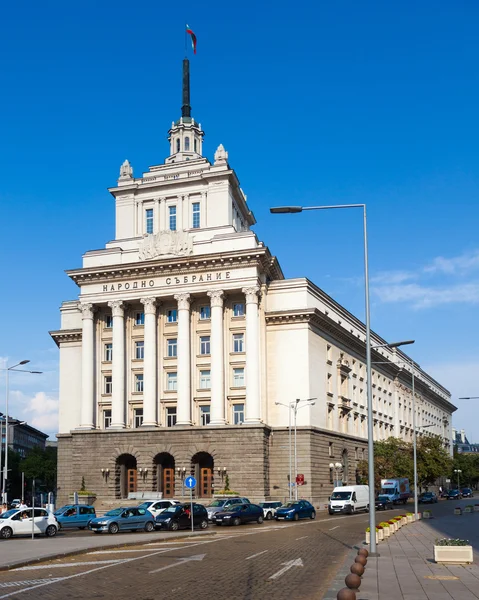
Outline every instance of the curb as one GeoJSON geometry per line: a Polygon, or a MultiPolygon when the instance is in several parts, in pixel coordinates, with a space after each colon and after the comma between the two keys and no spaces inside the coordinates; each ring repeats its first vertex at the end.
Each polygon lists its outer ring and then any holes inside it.
{"type": "Polygon", "coordinates": [[[341,589],[345,587],[345,577],[350,574],[350,567],[354,562],[356,556],[359,549],[367,547],[363,541],[354,545],[347,555],[342,566],[338,571],[328,590],[321,600],[337,600],[337,594],[341,589]]]}
{"type": "MultiPolygon", "coordinates": [[[[99,546],[94,546],[90,548],[76,549],[78,550],[59,551],[54,553],[25,560],[21,560],[6,564],[0,565],[0,572],[7,571],[30,565],[60,558],[84,554],[93,551],[101,551],[120,547],[139,546],[151,544],[152,539],[142,541],[142,540],[137,541],[112,543],[99,546]]],[[[181,539],[206,535],[217,535],[217,532],[203,531],[199,531],[194,533],[188,532],[188,534],[178,535],[166,538],[160,541],[175,541],[181,539]]]]}

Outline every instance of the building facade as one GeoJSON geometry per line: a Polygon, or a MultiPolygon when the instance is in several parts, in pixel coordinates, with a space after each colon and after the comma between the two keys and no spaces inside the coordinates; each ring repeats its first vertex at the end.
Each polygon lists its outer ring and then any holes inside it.
{"type": "MultiPolygon", "coordinates": [[[[16,419],[9,417],[8,434],[8,447],[19,454],[24,459],[32,449],[38,447],[45,450],[48,435],[29,425],[16,419]]],[[[2,415],[0,419],[0,434],[2,453],[5,446],[5,436],[6,428],[5,419],[2,415]]]]}
{"type": "MultiPolygon", "coordinates": [[[[86,487],[103,499],[123,498],[138,492],[160,492],[165,496],[182,496],[184,477],[193,473],[198,479],[197,496],[205,499],[224,487],[227,475],[231,488],[258,501],[289,496],[289,409],[283,405],[298,399],[316,398],[297,412],[297,465],[305,480],[300,495],[318,502],[330,495],[333,477],[329,464],[340,461],[342,482],[354,483],[356,464],[367,455],[365,360],[365,326],[308,279],[285,279],[277,260],[251,230],[256,221],[222,144],[216,150],[212,164],[202,155],[203,129],[190,115],[188,61],[184,61],[182,117],[169,128],[170,153],[164,162],[135,178],[128,160],[122,164],[117,185],[109,190],[116,202],[116,236],[104,249],[85,252],[82,268],[66,272],[81,290],[78,299],[61,304],[61,328],[50,333],[60,349],[59,499],[66,500],[85,476],[86,487]]],[[[374,349],[373,396],[376,440],[394,436],[412,440],[411,360],[398,350],[374,349]]],[[[414,364],[418,432],[424,424],[450,446],[452,405],[449,392],[414,364]]],[[[372,346],[386,343],[373,333],[372,346]]]]}

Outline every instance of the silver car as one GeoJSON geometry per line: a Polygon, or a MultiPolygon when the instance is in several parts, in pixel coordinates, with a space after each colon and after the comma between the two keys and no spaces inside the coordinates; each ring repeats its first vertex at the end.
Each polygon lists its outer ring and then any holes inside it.
{"type": "Polygon", "coordinates": [[[206,506],[206,508],[208,515],[208,521],[213,522],[215,518],[216,513],[221,512],[227,510],[231,506],[239,504],[251,504],[247,498],[239,497],[233,497],[231,498],[221,499],[217,499],[213,501],[210,505],[206,506]]]}
{"type": "Polygon", "coordinates": [[[116,534],[120,531],[132,531],[143,530],[151,533],[155,527],[153,515],[149,511],[144,508],[136,507],[123,507],[108,511],[105,515],[91,520],[89,524],[89,529],[96,533],[107,532],[112,534],[116,534]]]}

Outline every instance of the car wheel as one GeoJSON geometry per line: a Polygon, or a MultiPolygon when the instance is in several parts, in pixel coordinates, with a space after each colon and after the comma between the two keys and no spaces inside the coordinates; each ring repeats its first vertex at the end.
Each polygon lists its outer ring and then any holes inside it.
{"type": "Polygon", "coordinates": [[[45,535],[48,537],[54,537],[57,533],[57,529],[55,525],[50,525],[46,528],[45,533],[45,535]]]}
{"type": "Polygon", "coordinates": [[[203,519],[200,523],[200,529],[206,529],[208,526],[208,521],[205,519],[203,519]]]}
{"type": "Polygon", "coordinates": [[[299,519],[299,514],[297,513],[295,513],[293,517],[294,521],[298,521],[299,519]]]}
{"type": "Polygon", "coordinates": [[[314,511],[313,510],[310,516],[310,517],[313,521],[316,517],[316,512],[314,511]]]}
{"type": "Polygon", "coordinates": [[[266,520],[272,520],[273,516],[271,512],[269,511],[266,515],[266,520]]]}
{"type": "Polygon", "coordinates": [[[170,530],[173,531],[177,531],[179,529],[179,525],[178,522],[174,521],[172,521],[169,527],[170,530]]]}
{"type": "Polygon", "coordinates": [[[77,528],[80,530],[84,530],[85,528],[85,526],[82,526],[77,528]]]}
{"type": "Polygon", "coordinates": [[[111,523],[108,529],[108,530],[110,534],[114,534],[118,533],[119,529],[119,527],[117,523],[111,523]]]}
{"type": "Polygon", "coordinates": [[[236,526],[242,525],[241,524],[241,519],[238,517],[236,517],[233,521],[233,525],[236,526]]]}
{"type": "Polygon", "coordinates": [[[369,513],[369,503],[366,507],[365,511],[369,513]]]}
{"type": "Polygon", "coordinates": [[[13,533],[13,532],[12,528],[8,527],[3,527],[0,532],[0,536],[4,539],[9,539],[12,537],[13,533]]]}
{"type": "Polygon", "coordinates": [[[145,531],[148,532],[152,532],[154,529],[154,524],[151,522],[147,522],[145,525],[145,531]]]}
{"type": "Polygon", "coordinates": [[[328,513],[329,511],[329,515],[333,515],[335,513],[333,511],[329,510],[328,513]]]}
{"type": "Polygon", "coordinates": [[[257,520],[258,525],[259,524],[262,524],[264,520],[263,517],[264,516],[259,516],[257,520]]]}

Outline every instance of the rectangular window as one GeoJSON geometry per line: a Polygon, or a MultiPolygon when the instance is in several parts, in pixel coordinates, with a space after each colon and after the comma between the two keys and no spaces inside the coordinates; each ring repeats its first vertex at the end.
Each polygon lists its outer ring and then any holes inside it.
{"type": "Polygon", "coordinates": [[[177,389],[177,372],[170,372],[168,373],[167,374],[167,390],[170,391],[176,391],[177,389]]]}
{"type": "Polygon", "coordinates": [[[111,362],[112,360],[112,344],[110,343],[106,344],[105,345],[105,352],[104,356],[105,356],[104,360],[107,362],[111,362]]]}
{"type": "Polygon", "coordinates": [[[200,389],[210,389],[211,387],[211,374],[210,370],[201,370],[200,373],[200,389]]]}
{"type": "Polygon", "coordinates": [[[172,338],[167,340],[167,356],[170,357],[176,357],[177,355],[177,340],[176,338],[172,338]]]}
{"type": "Polygon", "coordinates": [[[143,326],[144,324],[144,313],[142,312],[137,312],[135,316],[135,325],[138,326],[143,326]]]}
{"type": "Polygon", "coordinates": [[[133,412],[134,421],[133,424],[134,428],[140,428],[143,422],[143,408],[135,408],[133,412]]]}
{"type": "Polygon", "coordinates": [[[172,231],[176,231],[177,223],[176,210],[176,206],[170,206],[169,209],[169,229],[172,231]]]}
{"type": "Polygon", "coordinates": [[[233,334],[233,352],[238,353],[244,352],[244,335],[245,334],[242,333],[238,334],[233,334]]]}
{"type": "Polygon", "coordinates": [[[135,358],[141,360],[145,359],[144,358],[144,341],[136,341],[135,344],[135,358]]]}
{"type": "Polygon", "coordinates": [[[168,323],[176,323],[177,321],[177,309],[171,309],[167,311],[167,319],[168,323]]]}
{"type": "Polygon", "coordinates": [[[135,392],[143,392],[143,374],[135,374],[135,392]]]}
{"type": "Polygon", "coordinates": [[[210,353],[210,336],[201,336],[200,339],[200,354],[203,355],[209,355],[210,353]]]}
{"type": "Polygon", "coordinates": [[[242,303],[237,303],[233,304],[233,316],[236,317],[240,317],[244,316],[244,304],[242,303]]]}
{"type": "Polygon", "coordinates": [[[244,373],[244,368],[234,368],[233,371],[233,387],[243,387],[245,386],[244,373]]]}
{"type": "Polygon", "coordinates": [[[104,381],[104,393],[107,394],[112,394],[112,377],[111,375],[109,376],[105,376],[104,381]]]}
{"type": "Polygon", "coordinates": [[[145,213],[146,227],[145,225],[146,233],[148,234],[152,234],[153,232],[153,209],[146,209],[145,213]]]}
{"type": "Polygon", "coordinates": [[[192,227],[195,228],[199,228],[200,226],[200,203],[195,201],[192,205],[192,227]]]}
{"type": "Polygon", "coordinates": [[[106,315],[105,320],[105,327],[108,328],[112,328],[113,326],[113,319],[112,315],[106,315]]]}
{"type": "Polygon", "coordinates": [[[331,442],[329,442],[329,457],[332,457],[333,455],[333,443],[331,442]]]}
{"type": "Polygon", "coordinates": [[[205,426],[209,424],[210,422],[210,406],[208,405],[206,406],[200,406],[200,425],[205,426]]]}
{"type": "Polygon", "coordinates": [[[233,424],[235,425],[239,425],[239,424],[244,422],[244,404],[237,404],[233,405],[233,424]]]}
{"type": "Polygon", "coordinates": [[[177,414],[176,407],[168,407],[166,410],[166,421],[167,427],[172,427],[176,425],[177,418],[177,414]]]}
{"type": "Polygon", "coordinates": [[[210,306],[203,306],[201,307],[200,308],[200,320],[207,320],[211,318],[211,310],[210,306]]]}
{"type": "Polygon", "coordinates": [[[106,429],[110,427],[111,425],[112,417],[112,413],[111,409],[107,409],[103,411],[103,428],[106,429]]]}

